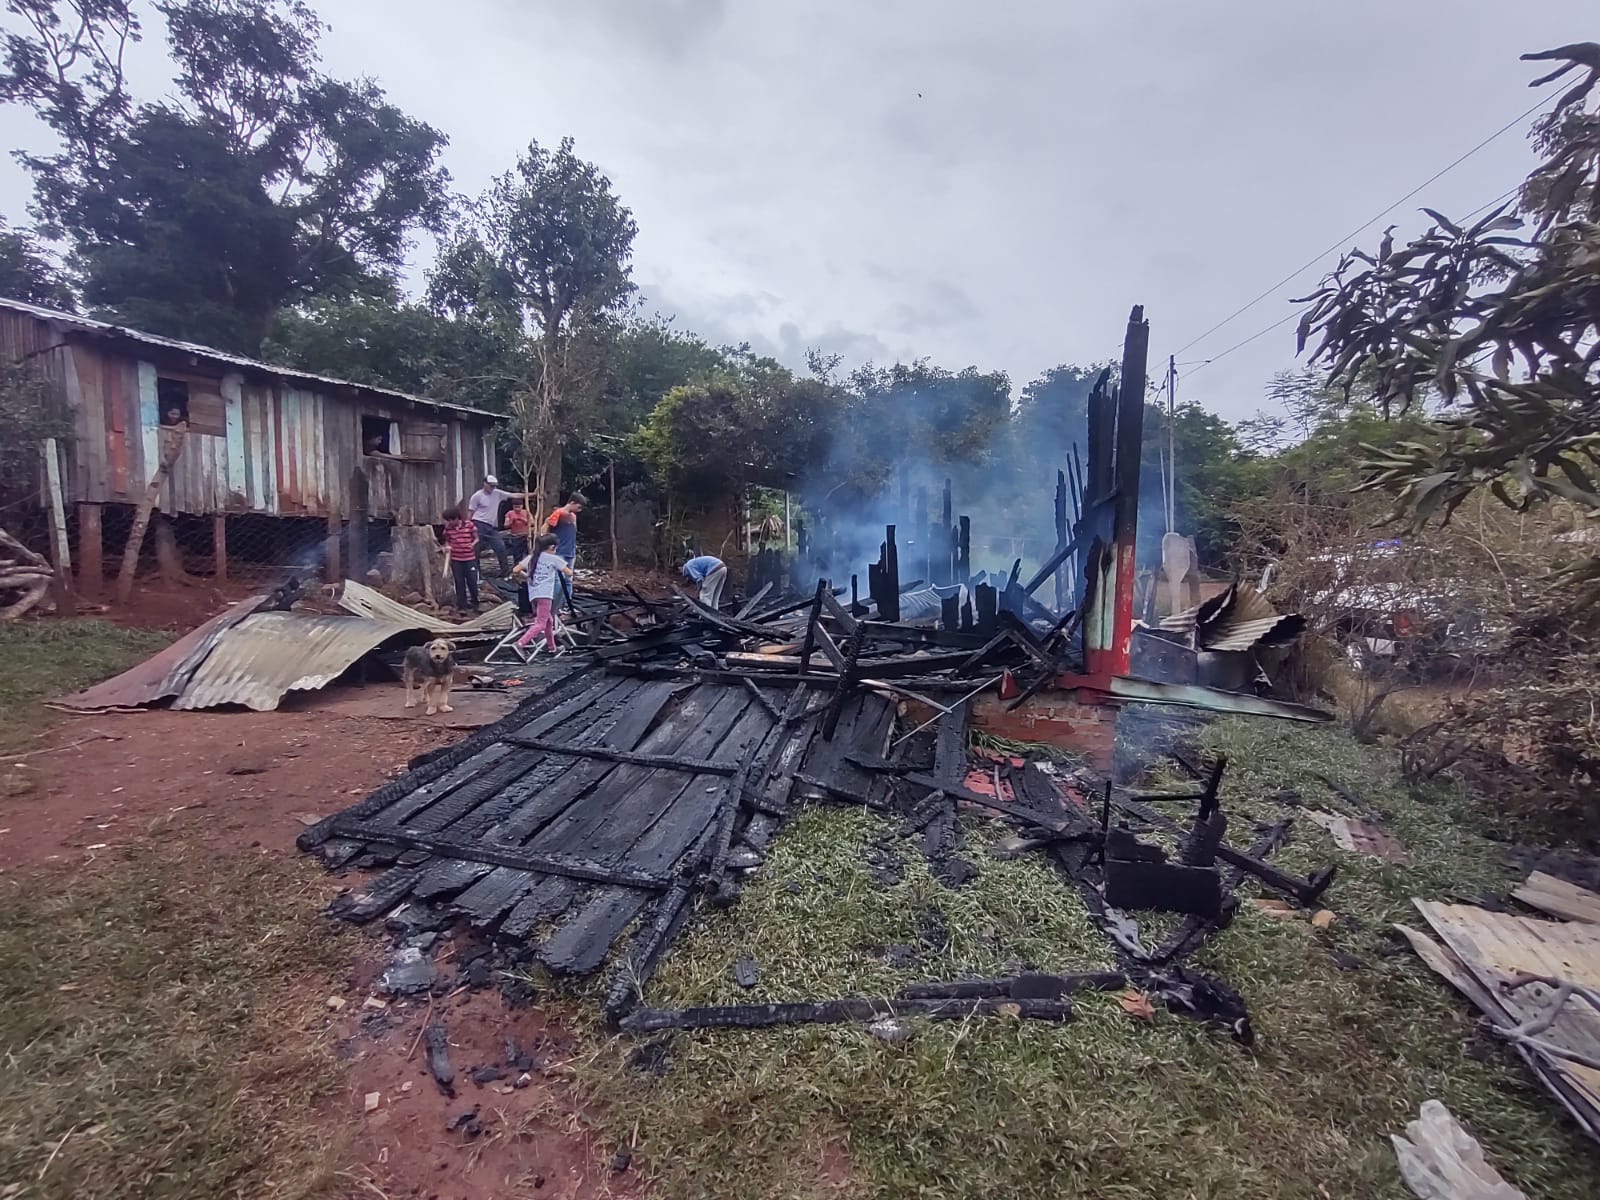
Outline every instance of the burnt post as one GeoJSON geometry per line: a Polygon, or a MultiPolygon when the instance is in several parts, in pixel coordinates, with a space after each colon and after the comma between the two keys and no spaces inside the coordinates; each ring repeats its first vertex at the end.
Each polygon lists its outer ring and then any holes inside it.
{"type": "MultiPolygon", "coordinates": [[[[1054,500],[1054,515],[1057,548],[1067,545],[1069,540],[1067,518],[1067,487],[1065,471],[1058,470],[1056,490],[1054,500]]],[[[1058,613],[1066,610],[1067,602],[1065,568],[1064,564],[1057,566],[1054,574],[1055,608],[1058,613]]]]}
{"type": "Polygon", "coordinates": [[[970,516],[963,515],[959,519],[959,531],[957,537],[957,577],[956,581],[964,585],[969,583],[971,578],[971,562],[970,547],[971,525],[970,516]]]}
{"type": "Polygon", "coordinates": [[[1108,664],[1113,673],[1126,675],[1130,669],[1136,565],[1136,544],[1140,481],[1140,471],[1149,335],[1149,326],[1142,306],[1133,306],[1129,318],[1120,375],[1116,432],[1114,529],[1113,534],[1116,548],[1115,591],[1113,606],[1113,636],[1108,664]]]}

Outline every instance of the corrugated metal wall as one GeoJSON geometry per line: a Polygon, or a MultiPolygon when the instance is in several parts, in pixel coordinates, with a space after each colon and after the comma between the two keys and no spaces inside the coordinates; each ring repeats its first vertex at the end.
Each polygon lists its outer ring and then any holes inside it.
{"type": "MultiPolygon", "coordinates": [[[[360,418],[377,415],[394,422],[415,421],[417,414],[373,396],[358,400],[319,393],[230,371],[216,384],[225,423],[216,434],[191,431],[159,499],[162,511],[197,515],[246,512],[291,516],[352,515],[364,494],[369,517],[429,523],[471,491],[488,468],[492,426],[485,420],[441,412],[426,419],[447,425],[444,462],[430,463],[363,456],[360,418]]],[[[74,415],[75,430],[64,483],[68,502],[137,503],[158,459],[157,367],[69,336],[67,343],[47,324],[21,313],[0,310],[0,353],[11,359],[29,356],[74,415]]]]}

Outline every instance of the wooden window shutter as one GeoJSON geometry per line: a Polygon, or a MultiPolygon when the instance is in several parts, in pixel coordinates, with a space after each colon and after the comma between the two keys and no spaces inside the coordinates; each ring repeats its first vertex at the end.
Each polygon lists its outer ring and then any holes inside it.
{"type": "Polygon", "coordinates": [[[434,422],[407,421],[401,423],[401,456],[406,459],[439,462],[444,461],[446,439],[448,430],[446,424],[434,422]]]}
{"type": "Polygon", "coordinates": [[[220,394],[191,381],[188,407],[189,433],[226,437],[226,415],[225,404],[220,394]]]}

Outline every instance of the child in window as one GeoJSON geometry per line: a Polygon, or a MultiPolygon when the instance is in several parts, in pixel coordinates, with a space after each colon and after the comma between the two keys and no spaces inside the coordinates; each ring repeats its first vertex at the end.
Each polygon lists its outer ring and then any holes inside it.
{"type": "Polygon", "coordinates": [[[571,567],[565,559],[554,552],[557,542],[556,534],[546,533],[536,538],[532,555],[517,565],[516,572],[526,574],[528,595],[534,609],[534,619],[528,630],[517,642],[518,647],[526,647],[542,635],[545,639],[547,649],[553,653],[558,652],[554,628],[554,598],[558,578],[571,575],[571,567]]]}

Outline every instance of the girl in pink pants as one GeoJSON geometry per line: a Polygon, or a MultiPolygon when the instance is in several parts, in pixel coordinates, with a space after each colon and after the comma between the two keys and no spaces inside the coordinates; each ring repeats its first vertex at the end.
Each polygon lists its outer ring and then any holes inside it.
{"type": "Polygon", "coordinates": [[[554,553],[557,540],[555,535],[547,533],[537,538],[531,555],[517,566],[517,571],[526,573],[528,594],[534,613],[534,619],[528,630],[517,642],[518,647],[527,647],[542,635],[545,639],[547,649],[552,652],[558,652],[554,629],[554,598],[558,575],[571,576],[571,568],[565,559],[554,553]]]}

